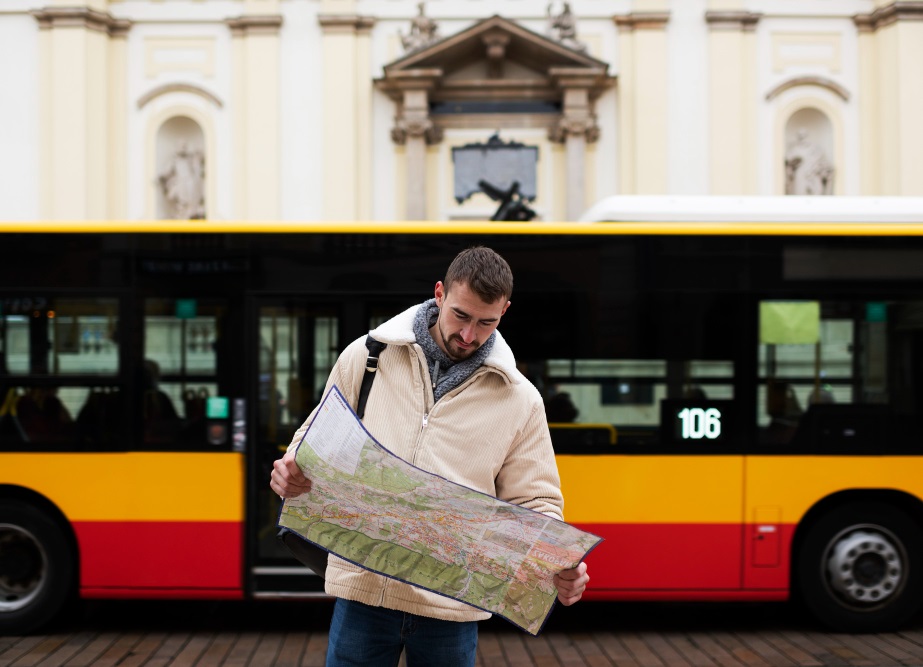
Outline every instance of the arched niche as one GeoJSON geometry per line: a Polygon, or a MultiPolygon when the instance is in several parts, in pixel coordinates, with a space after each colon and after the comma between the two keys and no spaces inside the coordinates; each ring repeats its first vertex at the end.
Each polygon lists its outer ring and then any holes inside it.
{"type": "Polygon", "coordinates": [[[806,106],[793,111],[785,123],[783,156],[785,172],[784,189],[785,194],[798,195],[826,195],[833,194],[838,160],[834,127],[829,117],[821,110],[812,106],[806,106]]]}
{"type": "Polygon", "coordinates": [[[194,219],[206,217],[207,172],[205,135],[199,123],[186,115],[175,115],[164,121],[156,131],[154,159],[156,179],[155,196],[155,216],[161,219],[194,219]]]}

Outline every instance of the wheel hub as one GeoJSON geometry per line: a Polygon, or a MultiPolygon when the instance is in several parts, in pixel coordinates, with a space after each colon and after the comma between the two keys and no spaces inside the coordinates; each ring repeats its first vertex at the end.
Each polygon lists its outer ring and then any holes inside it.
{"type": "Polygon", "coordinates": [[[41,589],[45,580],[47,569],[47,558],[38,540],[28,532],[19,527],[0,523],[0,613],[15,611],[28,605],[41,589]]]}
{"type": "Polygon", "coordinates": [[[902,586],[905,579],[905,561],[895,544],[896,540],[880,528],[867,526],[844,531],[831,542],[832,548],[828,551],[827,572],[831,586],[849,604],[864,606],[878,604],[894,595],[902,586]]]}

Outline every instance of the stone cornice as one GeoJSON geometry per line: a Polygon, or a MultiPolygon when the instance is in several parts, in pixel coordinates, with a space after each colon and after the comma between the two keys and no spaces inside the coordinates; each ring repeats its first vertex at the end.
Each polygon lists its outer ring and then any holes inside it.
{"type": "Polygon", "coordinates": [[[658,29],[663,30],[668,22],[670,16],[669,12],[634,12],[628,14],[612,16],[612,19],[620,31],[629,31],[639,29],[658,29]]]}
{"type": "Polygon", "coordinates": [[[367,33],[373,28],[377,20],[373,17],[356,15],[324,14],[318,15],[318,21],[325,33],[341,33],[345,32],[352,33],[367,33]]]}
{"type": "Polygon", "coordinates": [[[741,11],[707,11],[705,14],[705,19],[710,30],[729,30],[751,32],[755,30],[757,24],[762,17],[761,13],[741,11]]]}
{"type": "Polygon", "coordinates": [[[854,22],[860,32],[871,32],[899,21],[923,21],[923,0],[899,0],[890,4],[879,8],[870,14],[860,14],[853,17],[854,22]]]}
{"type": "Polygon", "coordinates": [[[283,23],[283,19],[281,15],[242,15],[244,16],[226,19],[225,22],[229,27],[233,36],[263,35],[277,35],[283,23]]]}
{"type": "Polygon", "coordinates": [[[107,13],[85,7],[47,7],[42,9],[31,11],[32,16],[36,18],[40,29],[44,30],[65,27],[79,27],[107,34],[116,37],[124,37],[132,25],[131,21],[123,19],[117,19],[107,13]]]}

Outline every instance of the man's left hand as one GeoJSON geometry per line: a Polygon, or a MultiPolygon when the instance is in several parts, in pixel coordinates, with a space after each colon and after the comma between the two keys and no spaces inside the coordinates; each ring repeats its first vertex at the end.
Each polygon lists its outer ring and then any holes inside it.
{"type": "Polygon", "coordinates": [[[587,566],[585,562],[581,562],[576,568],[564,570],[554,576],[554,584],[558,592],[558,600],[566,606],[571,605],[580,600],[585,589],[590,579],[587,573],[587,566]]]}

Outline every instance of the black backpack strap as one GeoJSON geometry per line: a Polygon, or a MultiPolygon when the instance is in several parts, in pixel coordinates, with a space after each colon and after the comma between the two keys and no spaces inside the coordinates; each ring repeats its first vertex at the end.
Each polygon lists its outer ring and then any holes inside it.
{"type": "Polygon", "coordinates": [[[369,353],[360,389],[356,412],[360,420],[364,417],[365,407],[378,367],[380,353],[388,346],[368,335],[366,339],[366,343],[369,353]]]}

